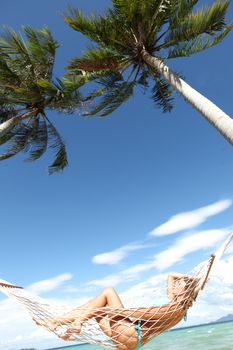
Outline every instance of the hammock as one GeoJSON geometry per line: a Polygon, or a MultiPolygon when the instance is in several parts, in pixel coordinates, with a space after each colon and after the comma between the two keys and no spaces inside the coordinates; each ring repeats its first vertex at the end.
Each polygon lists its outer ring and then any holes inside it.
{"type": "MultiPolygon", "coordinates": [[[[185,283],[185,289],[173,300],[168,304],[156,307],[140,308],[117,309],[108,307],[88,310],[88,308],[80,307],[74,309],[82,314],[90,311],[92,315],[82,325],[80,333],[71,333],[68,340],[84,343],[97,344],[114,349],[121,349],[127,347],[127,341],[124,335],[124,331],[121,332],[119,324],[124,324],[123,328],[128,327],[133,327],[132,335],[136,340],[135,328],[139,320],[142,326],[142,346],[152,338],[160,334],[174,326],[184,318],[188,309],[196,298],[200,290],[202,290],[208,280],[210,272],[213,267],[221,257],[233,238],[232,233],[223,244],[208,260],[201,263],[195,268],[192,276],[183,274],[182,283],[185,283]],[[102,318],[111,325],[111,334],[97,321],[102,318]],[[123,316],[126,310],[127,316],[123,316]],[[140,311],[140,319],[138,316],[140,311]]],[[[59,305],[46,300],[32,294],[21,287],[12,284],[0,279],[0,291],[9,297],[15,299],[25,307],[37,325],[42,326],[54,333],[59,337],[65,334],[71,325],[70,323],[62,323],[57,327],[52,326],[52,321],[64,315],[68,312],[72,311],[70,308],[59,305]]],[[[178,285],[182,282],[177,278],[178,285]]]]}

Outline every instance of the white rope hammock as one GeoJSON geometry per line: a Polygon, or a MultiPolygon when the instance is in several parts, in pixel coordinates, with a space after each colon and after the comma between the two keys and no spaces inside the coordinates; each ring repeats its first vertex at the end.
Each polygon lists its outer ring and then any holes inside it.
{"type": "Polygon", "coordinates": [[[0,279],[0,291],[9,297],[15,299],[26,308],[32,318],[39,326],[43,326],[51,332],[55,333],[58,337],[62,337],[68,330],[69,334],[68,340],[84,343],[97,344],[110,348],[119,350],[128,349],[133,350],[137,347],[139,334],[135,331],[140,325],[140,342],[142,346],[152,338],[160,334],[174,326],[184,318],[188,309],[196,298],[200,290],[203,289],[209,277],[210,271],[220,258],[233,238],[232,233],[215,254],[212,254],[209,260],[203,262],[196,267],[192,276],[188,275],[181,275],[176,278],[173,286],[167,291],[169,295],[174,294],[174,296],[169,304],[156,307],[130,308],[126,309],[105,307],[97,309],[89,309],[86,307],[78,307],[72,310],[68,308],[51,302],[34,295],[24,289],[0,279]],[[80,315],[86,315],[86,320],[82,323],[81,332],[79,333],[72,332],[72,326],[71,322],[64,322],[63,320],[67,319],[67,315],[74,311],[80,315]],[[179,292],[174,293],[175,289],[179,292]],[[135,343],[134,347],[131,346],[135,343]]]}

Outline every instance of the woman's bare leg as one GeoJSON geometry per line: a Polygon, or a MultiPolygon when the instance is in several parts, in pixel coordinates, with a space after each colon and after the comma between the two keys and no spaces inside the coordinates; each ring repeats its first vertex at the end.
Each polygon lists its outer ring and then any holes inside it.
{"type": "Polygon", "coordinates": [[[113,288],[109,287],[104,289],[99,295],[85,304],[76,308],[67,314],[63,317],[55,320],[55,329],[59,325],[68,323],[72,323],[72,325],[69,329],[65,335],[66,339],[74,332],[79,334],[83,322],[95,317],[100,326],[105,333],[109,335],[111,331],[110,325],[108,319],[105,314],[103,309],[103,317],[100,315],[95,315],[95,309],[103,308],[107,306],[112,307],[117,307],[121,308],[124,307],[117,293],[113,288]]]}
{"type": "MultiPolygon", "coordinates": [[[[103,308],[107,306],[112,307],[118,307],[122,309],[123,305],[118,295],[114,289],[110,287],[106,288],[96,297],[83,306],[77,308],[77,318],[73,323],[74,326],[77,331],[80,330],[82,323],[93,317],[95,317],[95,309],[98,309],[103,308]]],[[[98,315],[96,319],[103,328],[110,328],[109,323],[109,322],[105,316],[104,311],[103,313],[103,317],[98,315]]]]}

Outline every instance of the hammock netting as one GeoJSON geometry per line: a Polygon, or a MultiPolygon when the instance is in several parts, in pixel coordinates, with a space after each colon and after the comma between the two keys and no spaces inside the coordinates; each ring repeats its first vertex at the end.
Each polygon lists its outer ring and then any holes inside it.
{"type": "Polygon", "coordinates": [[[183,275],[174,280],[176,285],[172,285],[167,291],[167,293],[174,293],[175,287],[179,291],[171,301],[170,303],[156,307],[124,308],[116,308],[106,307],[95,309],[86,306],[78,307],[72,309],[46,300],[34,295],[28,291],[3,280],[0,280],[0,291],[9,297],[15,299],[26,308],[30,315],[37,325],[44,327],[49,331],[54,333],[61,338],[68,332],[69,336],[66,340],[75,341],[81,343],[99,344],[99,345],[114,349],[127,348],[127,342],[129,337],[137,339],[135,329],[135,325],[140,321],[142,332],[142,346],[152,338],[172,328],[184,318],[189,308],[197,297],[199,291],[203,289],[209,277],[210,271],[220,258],[233,238],[233,234],[228,238],[218,250],[218,251],[211,255],[209,259],[201,263],[193,270],[193,275],[183,275]],[[72,312],[81,315],[86,315],[86,320],[83,320],[80,333],[72,332],[72,325],[71,321],[67,322],[67,316],[72,312]],[[126,332],[127,327],[130,332],[126,332]]]}

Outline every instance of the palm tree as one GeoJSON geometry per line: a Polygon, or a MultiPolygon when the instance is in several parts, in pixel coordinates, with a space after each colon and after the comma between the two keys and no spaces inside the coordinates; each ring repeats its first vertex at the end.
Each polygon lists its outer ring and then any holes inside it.
{"type": "Polygon", "coordinates": [[[36,29],[26,26],[22,28],[26,40],[11,29],[7,27],[0,38],[0,145],[9,145],[4,153],[0,155],[0,161],[18,154],[21,150],[29,153],[28,161],[33,161],[41,157],[49,146],[55,153],[55,157],[52,163],[49,167],[49,175],[67,166],[67,156],[64,142],[53,124],[49,119],[47,115],[47,110],[55,110],[59,112],[74,113],[80,104],[79,86],[83,85],[85,79],[80,76],[53,80],[53,71],[56,51],[58,44],[53,38],[48,28],[36,29]]]}
{"type": "Polygon", "coordinates": [[[167,58],[186,57],[209,48],[221,42],[231,29],[233,24],[226,24],[225,18],[229,3],[228,0],[216,1],[210,6],[205,6],[197,10],[193,9],[199,0],[112,0],[113,7],[101,16],[92,15],[86,18],[79,9],[69,8],[64,17],[69,26],[85,35],[98,45],[86,51],[82,57],[74,58],[70,63],[68,69],[74,74],[80,71],[84,71],[91,76],[96,73],[105,75],[96,81],[103,86],[99,91],[101,95],[94,109],[89,112],[90,115],[99,114],[105,116],[111,113],[133,94],[135,86],[140,85],[147,89],[152,87],[152,97],[156,105],[162,108],[164,112],[169,112],[172,108],[172,94],[175,90],[210,122],[229,142],[233,145],[233,120],[213,103],[190,86],[182,79],[180,75],[172,71],[164,62],[167,58]]]}

